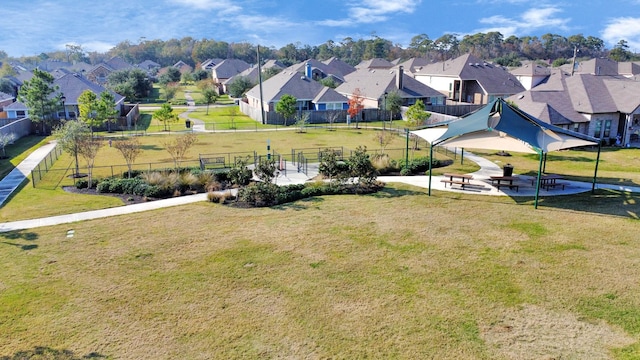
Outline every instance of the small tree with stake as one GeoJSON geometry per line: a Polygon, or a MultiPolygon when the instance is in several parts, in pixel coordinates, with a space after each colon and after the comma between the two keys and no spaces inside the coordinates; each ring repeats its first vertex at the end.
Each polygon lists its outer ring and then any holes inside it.
{"type": "Polygon", "coordinates": [[[173,109],[169,103],[163,103],[160,108],[153,113],[153,117],[164,124],[164,130],[166,131],[170,130],[170,123],[178,121],[178,117],[173,111],[173,109]]]}
{"type": "Polygon", "coordinates": [[[137,138],[128,138],[123,140],[117,141],[114,146],[118,150],[120,151],[124,158],[128,168],[128,177],[131,178],[132,165],[135,161],[136,157],[141,153],[140,143],[137,138]]]}
{"type": "Polygon", "coordinates": [[[350,117],[356,120],[356,128],[358,128],[358,115],[364,107],[363,103],[364,99],[362,96],[359,88],[356,88],[349,99],[348,102],[349,107],[347,111],[350,117]]]}
{"type": "Polygon", "coordinates": [[[174,161],[174,165],[176,169],[181,165],[181,163],[184,159],[187,152],[197,141],[197,136],[192,133],[188,133],[183,135],[175,137],[173,142],[167,142],[164,144],[166,149],[170,154],[174,161]]]}
{"type": "Polygon", "coordinates": [[[75,158],[75,171],[73,175],[75,177],[80,177],[79,172],[79,167],[78,156],[81,152],[83,143],[86,139],[92,137],[88,126],[84,123],[78,120],[71,120],[54,130],[54,134],[63,150],[75,158]]]}

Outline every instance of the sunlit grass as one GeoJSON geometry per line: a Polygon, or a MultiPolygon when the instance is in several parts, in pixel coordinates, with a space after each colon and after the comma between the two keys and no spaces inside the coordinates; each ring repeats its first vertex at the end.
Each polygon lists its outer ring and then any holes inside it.
{"type": "MultiPolygon", "coordinates": [[[[206,203],[6,234],[0,242],[0,262],[4,264],[0,305],[0,355],[9,355],[38,346],[115,358],[452,358],[460,359],[559,358],[637,358],[639,348],[640,270],[635,264],[640,252],[636,223],[624,218],[548,206],[537,211],[504,198],[440,192],[429,198],[423,189],[403,185],[388,187],[371,196],[325,196],[268,209],[237,209],[206,203]]],[[[621,198],[604,198],[612,208],[621,198]]]]}

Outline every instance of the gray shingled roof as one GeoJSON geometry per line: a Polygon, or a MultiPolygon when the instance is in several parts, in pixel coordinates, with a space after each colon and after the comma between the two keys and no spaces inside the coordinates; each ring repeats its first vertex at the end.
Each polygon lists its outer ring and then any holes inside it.
{"type": "MultiPolygon", "coordinates": [[[[106,90],[104,87],[92,82],[80,75],[76,74],[67,74],[60,78],[54,80],[54,85],[59,86],[59,93],[62,93],[65,97],[65,103],[71,105],[78,105],[78,98],[85,90],[89,90],[99,96],[102,92],[106,90]]],[[[121,95],[114,92],[110,91],[114,96],[116,104],[124,100],[124,97],[121,95]]]]}
{"type": "Polygon", "coordinates": [[[521,76],[547,76],[551,74],[551,70],[548,68],[535,63],[528,63],[509,71],[512,75],[521,76]]]}
{"type": "Polygon", "coordinates": [[[509,99],[519,106],[522,110],[542,120],[557,125],[567,124],[569,122],[586,122],[590,120],[582,114],[614,113],[618,112],[628,114],[634,112],[640,105],[640,99],[637,95],[640,91],[640,82],[628,79],[622,76],[598,76],[591,74],[575,74],[569,77],[563,70],[555,69],[552,73],[548,81],[528,91],[510,97],[509,99]]]}
{"type": "Polygon", "coordinates": [[[355,71],[356,71],[356,68],[349,64],[335,57],[331,58],[321,62],[330,67],[330,73],[334,75],[338,75],[342,77],[355,71]]]}
{"type": "Polygon", "coordinates": [[[123,59],[119,57],[112,57],[112,58],[105,62],[110,68],[117,71],[127,69],[132,67],[132,65],[128,63],[123,59]]]}
{"type": "Polygon", "coordinates": [[[244,61],[239,59],[226,59],[216,65],[212,69],[213,77],[217,79],[228,79],[236,75],[249,68],[250,68],[250,65],[244,61]]]}
{"type": "Polygon", "coordinates": [[[464,81],[476,81],[484,90],[487,94],[492,95],[515,94],[524,91],[525,89],[514,75],[510,74],[507,70],[500,65],[489,63],[471,54],[466,54],[454,59],[428,65],[416,72],[416,76],[427,75],[445,77],[454,77],[464,81]]]}
{"type": "Polygon", "coordinates": [[[616,61],[606,58],[595,58],[585,61],[579,61],[575,69],[575,73],[613,76],[618,75],[618,64],[616,61]]]}
{"type": "Polygon", "coordinates": [[[416,80],[407,74],[403,74],[403,89],[398,89],[397,84],[398,67],[391,69],[360,69],[350,74],[345,77],[345,82],[336,88],[337,93],[351,95],[358,88],[363,97],[371,99],[381,99],[386,91],[388,93],[398,91],[398,95],[402,98],[444,97],[444,95],[436,90],[416,80]]]}
{"type": "Polygon", "coordinates": [[[0,102],[2,101],[11,100],[9,99],[14,99],[14,96],[11,95],[0,91],[0,102]]]}
{"type": "MultiPolygon", "coordinates": [[[[336,95],[334,90],[324,86],[318,82],[308,78],[298,72],[287,70],[283,71],[264,81],[262,85],[263,89],[263,99],[267,102],[277,102],[283,95],[288,94],[294,96],[297,100],[312,101],[320,96],[324,99],[334,99],[331,101],[348,101],[345,97],[336,93],[336,95]]],[[[259,86],[256,86],[247,92],[247,97],[260,98],[259,86]]]]}
{"type": "Polygon", "coordinates": [[[384,59],[378,58],[373,58],[375,59],[365,60],[361,61],[358,65],[355,66],[356,69],[389,69],[397,65],[393,63],[384,59]]]}

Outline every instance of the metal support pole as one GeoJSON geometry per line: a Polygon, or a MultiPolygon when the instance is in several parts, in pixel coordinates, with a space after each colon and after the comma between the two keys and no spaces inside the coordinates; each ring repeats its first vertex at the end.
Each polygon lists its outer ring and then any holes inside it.
{"type": "Polygon", "coordinates": [[[407,128],[405,128],[406,138],[406,142],[405,159],[405,167],[408,168],[408,160],[409,142],[409,129],[407,128]]]}

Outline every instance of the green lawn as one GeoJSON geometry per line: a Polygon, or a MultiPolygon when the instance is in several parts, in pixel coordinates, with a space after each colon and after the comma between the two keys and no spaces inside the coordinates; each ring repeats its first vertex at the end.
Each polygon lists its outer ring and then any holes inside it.
{"type": "Polygon", "coordinates": [[[36,351],[76,358],[175,358],[196,359],[274,358],[531,359],[637,359],[640,355],[640,244],[637,221],[608,212],[618,208],[639,214],[638,194],[600,193],[596,203],[589,194],[545,199],[545,206],[537,210],[508,198],[438,192],[429,198],[424,189],[405,186],[388,186],[380,193],[364,196],[324,196],[273,208],[241,209],[205,203],[0,235],[0,261],[3,265],[0,289],[0,356],[18,359],[36,351]]]}

